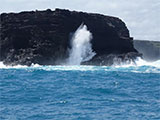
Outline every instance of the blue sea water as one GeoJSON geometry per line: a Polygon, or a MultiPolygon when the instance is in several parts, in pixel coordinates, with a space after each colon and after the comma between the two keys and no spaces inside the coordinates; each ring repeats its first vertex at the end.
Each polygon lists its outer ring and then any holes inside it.
{"type": "Polygon", "coordinates": [[[160,67],[148,65],[134,66],[120,66],[116,67],[98,66],[40,66],[36,66],[28,67],[24,66],[14,67],[0,67],[0,120],[160,120],[160,67]]]}

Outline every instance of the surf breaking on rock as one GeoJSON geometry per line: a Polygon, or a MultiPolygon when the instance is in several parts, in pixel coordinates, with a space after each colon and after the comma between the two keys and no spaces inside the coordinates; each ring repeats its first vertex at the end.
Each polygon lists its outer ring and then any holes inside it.
{"type": "MultiPolygon", "coordinates": [[[[66,60],[68,57],[68,50],[70,42],[69,38],[71,33],[75,32],[78,27],[83,23],[85,24],[82,28],[85,30],[85,25],[86,25],[90,32],[92,33],[93,37],[91,42],[92,46],[91,47],[90,42],[83,42],[78,49],[72,46],[69,57],[69,59],[75,56],[79,58],[79,60],[76,59],[74,64],[97,65],[105,65],[109,66],[113,64],[114,58],[120,58],[124,61],[134,59],[140,55],[133,45],[133,39],[130,35],[126,25],[123,21],[116,17],[102,15],[102,14],[89,13],[72,11],[60,9],[56,9],[55,11],[50,10],[42,11],[35,11],[16,13],[1,13],[1,20],[0,24],[1,28],[1,34],[2,38],[0,39],[1,47],[1,54],[0,61],[7,65],[25,65],[29,66],[33,64],[31,63],[42,65],[61,65],[62,61],[66,60]],[[81,52],[78,56],[74,50],[79,50],[83,47],[85,51],[81,52]],[[90,48],[92,48],[96,55],[93,54],[90,48]],[[89,50],[91,52],[85,52],[89,50]]],[[[90,38],[92,36],[86,31],[86,32],[90,38]]],[[[85,37],[86,41],[92,39],[85,37]]],[[[83,38],[83,37],[77,38],[75,40],[83,38]]],[[[78,33],[77,35],[82,35],[78,33]]]]}
{"type": "Polygon", "coordinates": [[[93,55],[94,57],[96,53],[94,52],[93,52],[91,43],[90,43],[92,39],[92,35],[90,31],[87,30],[87,26],[82,24],[81,24],[74,34],[71,40],[71,48],[69,52],[69,58],[67,60],[67,65],[80,65],[81,63],[89,60],[92,59],[93,55]]]}

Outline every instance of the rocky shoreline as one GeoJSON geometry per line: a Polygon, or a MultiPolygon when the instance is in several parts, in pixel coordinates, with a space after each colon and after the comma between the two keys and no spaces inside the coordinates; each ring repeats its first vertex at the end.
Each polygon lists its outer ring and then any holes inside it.
{"type": "Polygon", "coordinates": [[[124,22],[118,18],[99,14],[72,11],[61,9],[56,9],[53,11],[49,9],[43,11],[32,11],[16,13],[2,13],[0,16],[1,21],[0,22],[0,47],[1,45],[0,54],[0,61],[2,61],[7,65],[15,65],[19,64],[24,65],[31,65],[32,63],[36,63],[42,65],[57,65],[64,61],[68,56],[68,50],[71,46],[70,45],[70,39],[73,34],[76,30],[82,23],[86,25],[93,36],[92,42],[92,49],[96,52],[96,56],[88,62],[82,63],[89,65],[89,64],[104,65],[112,65],[115,58],[122,59],[122,61],[134,60],[137,57],[142,55],[134,48],[133,43],[133,39],[130,35],[128,30],[124,22]]]}

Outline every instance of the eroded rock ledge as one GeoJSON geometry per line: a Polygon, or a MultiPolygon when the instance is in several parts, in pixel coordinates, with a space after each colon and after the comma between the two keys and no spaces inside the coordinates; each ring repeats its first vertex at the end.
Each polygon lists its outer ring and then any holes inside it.
{"type": "Polygon", "coordinates": [[[70,46],[70,38],[77,28],[83,23],[85,24],[92,33],[93,37],[92,42],[92,46],[93,50],[97,53],[95,57],[91,60],[84,64],[90,64],[96,63],[96,65],[110,65],[113,63],[111,58],[115,58],[116,57],[121,58],[124,60],[130,59],[134,59],[140,55],[137,51],[133,46],[133,41],[129,34],[129,31],[126,26],[124,22],[118,18],[109,16],[105,16],[100,14],[88,13],[72,11],[67,10],[57,9],[53,11],[49,9],[44,11],[35,11],[16,13],[4,13],[0,15],[0,29],[1,27],[0,36],[1,34],[0,43],[1,48],[0,55],[0,61],[4,61],[5,64],[16,65],[16,64],[29,65],[33,63],[37,63],[43,65],[54,65],[59,64],[69,56],[67,51],[70,46]]]}

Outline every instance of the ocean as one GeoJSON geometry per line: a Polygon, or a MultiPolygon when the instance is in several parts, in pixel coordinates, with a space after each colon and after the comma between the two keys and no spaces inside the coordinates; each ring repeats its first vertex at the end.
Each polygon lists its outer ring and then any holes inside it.
{"type": "Polygon", "coordinates": [[[1,63],[0,66],[0,120],[160,120],[160,61],[149,63],[142,61],[136,65],[132,65],[106,66],[84,66],[80,65],[70,66],[72,65],[64,66],[48,66],[32,65],[31,67],[23,66],[6,66],[1,63]]]}

